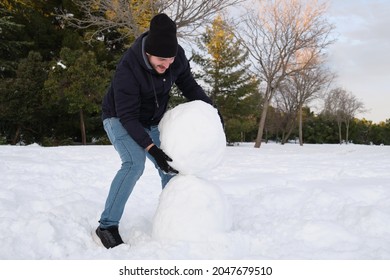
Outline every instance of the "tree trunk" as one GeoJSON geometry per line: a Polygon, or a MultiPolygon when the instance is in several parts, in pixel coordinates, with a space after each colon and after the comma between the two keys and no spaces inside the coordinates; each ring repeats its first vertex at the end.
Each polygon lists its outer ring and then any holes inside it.
{"type": "Polygon", "coordinates": [[[269,105],[273,96],[274,92],[274,88],[270,85],[272,84],[268,84],[266,89],[266,93],[264,97],[263,109],[261,114],[261,118],[259,123],[259,127],[255,143],[255,148],[260,148],[262,140],[265,124],[266,119],[269,105]]]}
{"type": "Polygon", "coordinates": [[[341,127],[341,122],[338,121],[339,136],[339,143],[342,144],[342,140],[341,127]]]}
{"type": "Polygon", "coordinates": [[[348,144],[349,138],[349,121],[346,121],[345,125],[346,123],[346,144],[348,144]]]}
{"type": "Polygon", "coordinates": [[[285,132],[283,129],[281,139],[281,145],[284,145],[286,142],[285,132]]]}
{"type": "Polygon", "coordinates": [[[303,134],[302,119],[302,106],[299,106],[299,140],[300,146],[303,146],[303,134]]]}
{"type": "Polygon", "coordinates": [[[18,124],[14,137],[12,141],[12,145],[16,145],[17,142],[20,137],[21,125],[18,124]]]}
{"type": "Polygon", "coordinates": [[[259,123],[259,127],[255,143],[255,148],[260,148],[262,140],[264,128],[265,127],[265,123],[267,114],[268,106],[269,106],[269,102],[268,100],[264,102],[263,110],[261,116],[261,118],[259,123]]]}
{"type": "Polygon", "coordinates": [[[83,110],[81,108],[79,112],[80,116],[80,127],[82,139],[82,144],[85,145],[86,145],[86,134],[84,118],[83,114],[83,110]]]}
{"type": "Polygon", "coordinates": [[[291,123],[289,122],[291,124],[288,124],[289,128],[287,131],[287,133],[283,133],[282,143],[281,144],[283,145],[288,142],[288,140],[295,126],[295,123],[294,125],[296,118],[295,120],[296,116],[295,116],[291,119],[291,123]]]}

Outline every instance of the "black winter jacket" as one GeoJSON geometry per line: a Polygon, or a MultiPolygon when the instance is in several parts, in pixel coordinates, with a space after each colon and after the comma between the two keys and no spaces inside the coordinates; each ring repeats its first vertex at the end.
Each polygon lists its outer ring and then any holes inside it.
{"type": "Polygon", "coordinates": [[[144,129],[158,124],[166,111],[169,99],[169,92],[174,82],[186,98],[191,101],[196,100],[201,100],[210,104],[212,103],[203,90],[196,82],[191,73],[189,62],[186,57],[183,48],[179,46],[178,52],[174,61],[164,74],[159,74],[150,66],[144,50],[144,40],[148,33],[146,32],[138,38],[130,48],[126,52],[118,64],[116,71],[110,86],[103,100],[102,109],[102,119],[113,117],[118,118],[128,133],[141,147],[145,148],[154,142],[151,139],[144,129]]]}

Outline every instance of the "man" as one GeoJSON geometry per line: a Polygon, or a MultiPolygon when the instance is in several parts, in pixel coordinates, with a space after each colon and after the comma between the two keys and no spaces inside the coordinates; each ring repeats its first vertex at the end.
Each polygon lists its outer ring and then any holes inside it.
{"type": "Polygon", "coordinates": [[[212,103],[203,90],[194,79],[191,73],[189,63],[182,48],[177,42],[176,25],[166,14],[158,14],[151,20],[149,31],[141,35],[124,55],[117,66],[116,72],[107,93],[104,98],[102,107],[104,128],[111,142],[120,156],[122,163],[121,168],[113,179],[103,212],[99,221],[100,225],[95,231],[102,244],[108,249],[124,243],[118,231],[119,222],[123,213],[125,205],[136,183],[144,171],[146,157],[152,160],[158,170],[163,188],[177,171],[172,168],[168,163],[171,159],[159,148],[160,144],[158,126],[167,108],[169,97],[169,92],[174,82],[188,100],[201,100],[210,104],[212,103]]]}

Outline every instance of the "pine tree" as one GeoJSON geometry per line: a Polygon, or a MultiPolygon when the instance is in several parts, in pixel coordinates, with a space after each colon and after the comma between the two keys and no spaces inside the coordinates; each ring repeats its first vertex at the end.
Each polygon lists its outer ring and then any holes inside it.
{"type": "Polygon", "coordinates": [[[207,55],[195,53],[194,57],[194,61],[201,66],[202,77],[207,86],[208,93],[214,104],[217,106],[225,121],[225,127],[228,141],[245,141],[245,134],[255,128],[256,124],[256,111],[260,102],[260,95],[258,89],[258,80],[248,72],[249,66],[247,63],[248,53],[239,47],[239,43],[235,37],[231,27],[219,15],[213,22],[211,26],[207,27],[206,31],[198,42],[198,48],[207,55]]]}
{"type": "Polygon", "coordinates": [[[100,112],[102,98],[104,94],[109,81],[109,71],[102,66],[98,65],[94,52],[86,52],[79,50],[73,51],[67,48],[63,48],[60,54],[61,61],[53,61],[52,69],[49,74],[49,77],[45,83],[45,91],[47,94],[49,103],[54,102],[59,106],[66,108],[67,112],[72,115],[79,115],[79,120],[82,144],[86,144],[86,134],[85,119],[87,115],[100,112]]]}
{"type": "Polygon", "coordinates": [[[4,88],[1,88],[2,94],[2,106],[0,106],[0,114],[2,121],[8,123],[7,135],[10,140],[11,144],[15,144],[20,141],[24,140],[29,143],[33,142],[39,138],[40,132],[44,121],[41,117],[42,111],[42,88],[47,75],[46,69],[46,65],[42,60],[42,56],[36,52],[30,52],[27,58],[21,59],[17,69],[15,78],[5,79],[4,88]],[[22,134],[24,139],[21,139],[22,134]]]}
{"type": "Polygon", "coordinates": [[[24,27],[23,25],[15,22],[13,16],[6,10],[0,8],[0,78],[13,77],[15,73],[17,66],[17,62],[23,51],[27,46],[32,44],[20,38],[19,33],[24,27]]]}

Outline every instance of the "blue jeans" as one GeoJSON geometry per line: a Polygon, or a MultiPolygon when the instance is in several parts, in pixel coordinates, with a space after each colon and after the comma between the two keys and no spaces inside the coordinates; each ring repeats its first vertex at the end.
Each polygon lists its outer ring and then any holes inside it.
{"type": "MultiPolygon", "coordinates": [[[[110,226],[118,226],[124,210],[127,201],[136,183],[144,171],[146,156],[150,159],[158,170],[161,179],[162,189],[173,176],[164,173],[159,169],[154,160],[141,146],[137,144],[134,140],[127,132],[120,122],[118,118],[108,118],[103,121],[104,128],[111,142],[121,158],[122,164],[120,169],[112,181],[107,199],[106,198],[105,208],[99,221],[102,228],[106,228],[110,226]]],[[[157,126],[154,126],[149,129],[145,129],[155,144],[155,145],[160,146],[159,131],[157,126]]]]}

